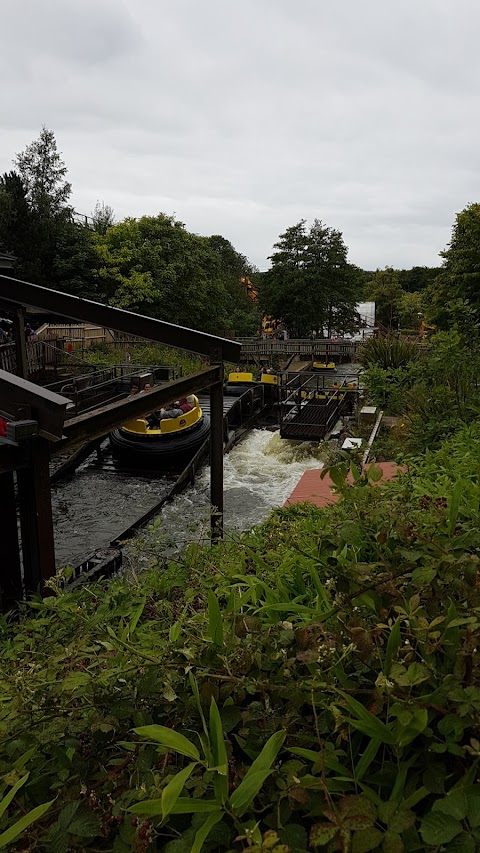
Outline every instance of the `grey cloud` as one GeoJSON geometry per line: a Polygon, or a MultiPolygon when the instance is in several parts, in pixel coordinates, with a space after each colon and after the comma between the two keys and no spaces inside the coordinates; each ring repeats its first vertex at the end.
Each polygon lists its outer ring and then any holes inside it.
{"type": "Polygon", "coordinates": [[[53,128],[70,170],[76,208],[89,213],[98,197],[112,204],[118,216],[174,211],[188,227],[200,233],[222,233],[263,269],[277,234],[301,218],[318,217],[343,231],[353,261],[366,267],[438,263],[438,252],[447,244],[455,212],[479,196],[478,116],[480,59],[476,46],[480,11],[475,0],[439,4],[437,0],[406,0],[400,5],[377,0],[349,0],[329,4],[313,0],[246,0],[241,4],[219,0],[161,0],[20,0],[3,11],[0,45],[2,132],[0,139],[0,170],[10,168],[12,156],[34,137],[43,123],[53,128]]]}

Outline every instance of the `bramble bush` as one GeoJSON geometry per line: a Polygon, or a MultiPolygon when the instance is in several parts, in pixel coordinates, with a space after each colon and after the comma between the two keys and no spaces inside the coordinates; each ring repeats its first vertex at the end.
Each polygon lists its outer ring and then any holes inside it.
{"type": "Polygon", "coordinates": [[[17,622],[5,617],[1,623],[0,796],[11,798],[0,817],[0,835],[40,806],[48,807],[9,849],[27,851],[211,851],[383,851],[474,851],[480,848],[480,682],[479,677],[480,427],[473,425],[432,453],[412,461],[408,472],[387,486],[373,486],[379,472],[374,466],[367,475],[355,470],[354,485],[347,485],[345,463],[331,470],[343,499],[324,511],[307,504],[277,511],[257,530],[209,549],[191,544],[182,557],[166,565],[153,555],[150,571],[68,592],[53,588],[50,597],[33,601],[17,622]]]}

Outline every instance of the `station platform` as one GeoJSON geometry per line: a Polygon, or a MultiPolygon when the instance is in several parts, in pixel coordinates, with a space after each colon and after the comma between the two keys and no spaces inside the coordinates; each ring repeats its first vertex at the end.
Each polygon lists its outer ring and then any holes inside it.
{"type": "MultiPolygon", "coordinates": [[[[287,507],[302,502],[309,502],[321,508],[326,506],[339,500],[339,495],[333,492],[334,485],[328,474],[321,480],[321,468],[305,471],[297,485],[283,506],[287,507]]],[[[404,466],[400,466],[393,462],[374,463],[381,468],[383,473],[382,479],[378,481],[375,485],[379,485],[395,477],[397,473],[405,470],[404,466]]],[[[352,482],[351,474],[349,474],[349,482],[352,482]]]]}

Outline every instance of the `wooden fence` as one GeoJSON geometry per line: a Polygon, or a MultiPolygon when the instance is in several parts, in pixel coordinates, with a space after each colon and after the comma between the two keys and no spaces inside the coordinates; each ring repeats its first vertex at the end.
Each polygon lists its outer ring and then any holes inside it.
{"type": "Polygon", "coordinates": [[[322,357],[332,359],[339,358],[355,361],[361,343],[351,341],[339,340],[341,341],[302,339],[296,340],[292,339],[284,341],[267,340],[250,340],[242,341],[241,360],[257,359],[267,359],[277,356],[282,357],[294,355],[304,356],[309,358],[322,357]]]}

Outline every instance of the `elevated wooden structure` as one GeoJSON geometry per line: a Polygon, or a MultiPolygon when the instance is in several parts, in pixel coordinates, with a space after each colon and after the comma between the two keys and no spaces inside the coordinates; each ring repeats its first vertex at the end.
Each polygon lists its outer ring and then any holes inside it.
{"type": "Polygon", "coordinates": [[[49,476],[50,455],[62,453],[107,434],[125,421],[142,416],[179,397],[209,389],[211,426],[210,437],[212,540],[222,535],[223,521],[223,361],[238,361],[241,347],[235,342],[65,294],[0,274],[0,309],[13,317],[17,377],[0,371],[0,414],[9,421],[7,439],[0,439],[0,516],[6,522],[0,588],[3,609],[9,607],[25,593],[36,591],[55,573],[54,545],[49,476]],[[117,401],[72,418],[66,417],[68,398],[47,391],[27,381],[29,369],[25,329],[25,313],[31,310],[91,323],[199,354],[207,358],[210,365],[192,375],[171,381],[129,400],[117,401]],[[21,549],[18,541],[14,473],[16,477],[21,527],[21,549]],[[20,549],[23,563],[23,578],[20,566],[20,549]]]}
{"type": "Polygon", "coordinates": [[[291,339],[287,340],[255,339],[244,339],[240,342],[242,346],[240,360],[246,362],[252,361],[257,363],[270,362],[275,358],[283,359],[295,356],[302,357],[309,361],[318,360],[327,362],[332,361],[339,363],[357,361],[360,344],[362,343],[345,339],[340,339],[335,341],[324,339],[291,339]]]}

